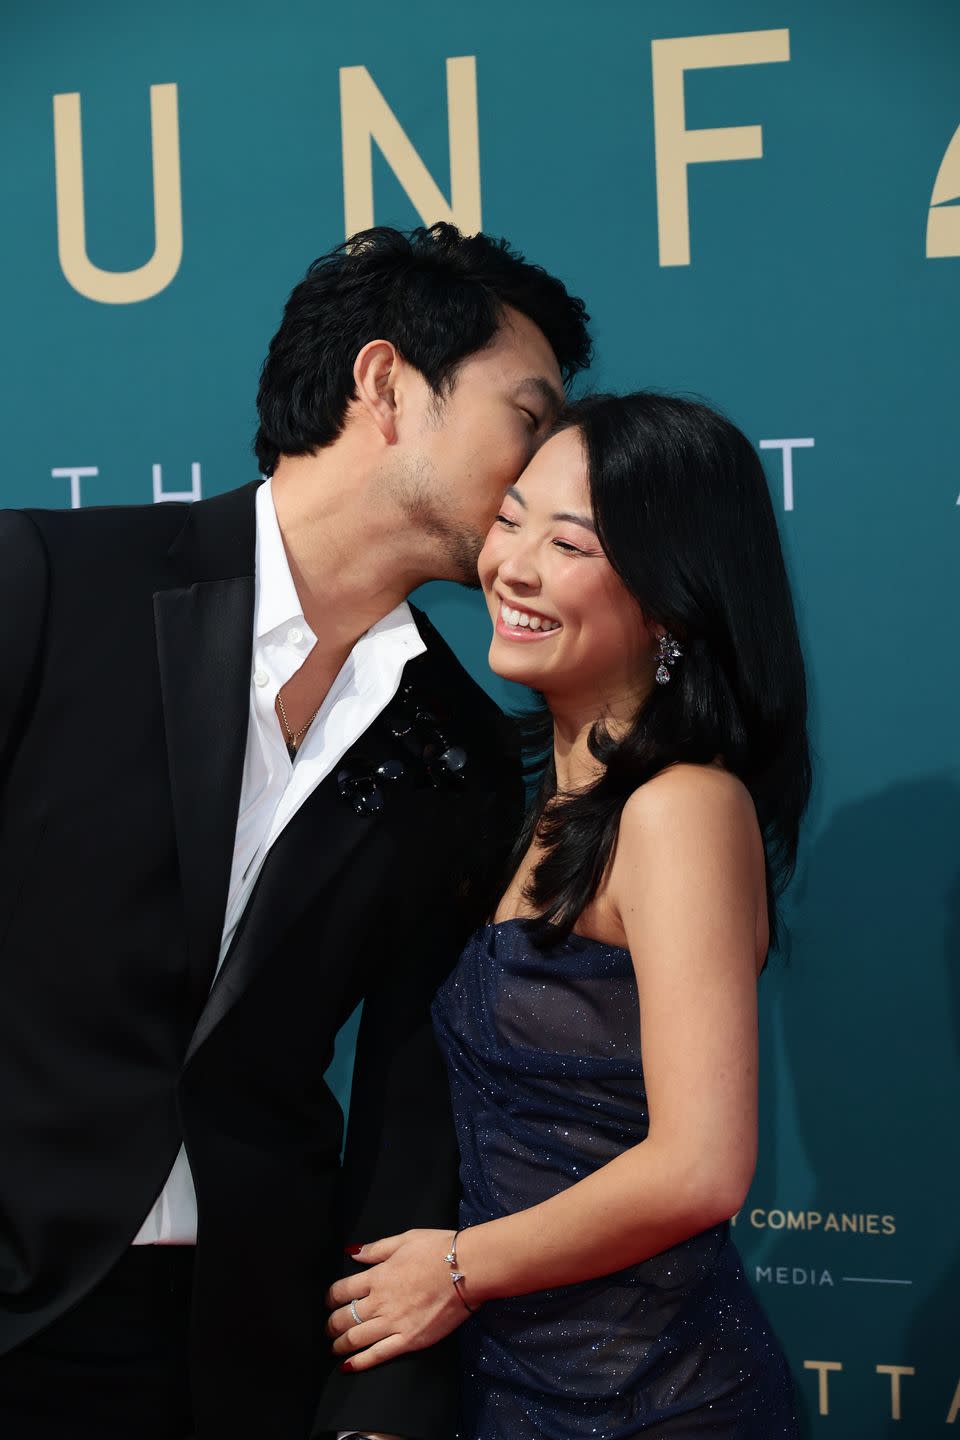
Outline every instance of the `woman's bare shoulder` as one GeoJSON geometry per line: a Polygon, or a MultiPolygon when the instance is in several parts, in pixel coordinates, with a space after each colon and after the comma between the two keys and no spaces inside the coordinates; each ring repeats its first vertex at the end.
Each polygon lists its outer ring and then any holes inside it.
{"type": "Polygon", "coordinates": [[[739,778],[720,766],[680,763],[669,767],[635,790],[625,803],[620,824],[620,843],[644,845],[651,836],[663,837],[664,831],[679,836],[691,830],[695,833],[716,828],[728,832],[757,833],[758,825],[753,800],[746,786],[739,778]]]}
{"type": "Polygon", "coordinates": [[[623,810],[607,893],[626,935],[630,933],[630,917],[650,916],[666,909],[678,921],[697,915],[701,922],[737,930],[746,923],[754,935],[758,969],[763,964],[767,943],[764,846],[752,797],[741,780],[719,766],[682,764],[663,772],[632,793],[623,810]]]}

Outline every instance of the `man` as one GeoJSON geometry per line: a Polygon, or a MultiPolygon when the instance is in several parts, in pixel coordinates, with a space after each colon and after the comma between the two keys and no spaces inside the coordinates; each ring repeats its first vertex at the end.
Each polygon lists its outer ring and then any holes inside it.
{"type": "Polygon", "coordinates": [[[426,231],[369,230],[316,262],[292,295],[262,371],[256,452],[267,481],[201,503],[69,512],[8,512],[0,518],[0,1426],[4,1440],[181,1440],[185,1436],[293,1440],[345,1430],[442,1440],[450,1433],[454,1370],[449,1352],[417,1355],[363,1378],[341,1375],[330,1363],[322,1296],[349,1241],[419,1225],[454,1224],[456,1172],[445,1085],[430,1036],[428,1002],[470,928],[484,917],[519,817],[521,781],[502,718],[405,596],[431,577],[473,584],[476,555],[504,494],[544,437],[589,349],[582,303],[504,244],[441,225],[426,231]],[[364,1001],[343,1174],[339,1165],[342,1116],[323,1079],[339,1026],[364,1001]]]}

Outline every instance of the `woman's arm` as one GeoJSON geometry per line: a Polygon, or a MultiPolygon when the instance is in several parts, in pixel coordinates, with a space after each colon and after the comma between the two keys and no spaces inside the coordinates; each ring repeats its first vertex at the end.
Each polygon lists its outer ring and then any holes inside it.
{"type": "MultiPolygon", "coordinates": [[[[757,1060],[756,977],[763,946],[764,882],[762,845],[751,800],[739,781],[712,767],[678,766],[636,791],[625,808],[605,896],[619,915],[636,970],[641,1022],[641,1047],[650,1114],[649,1137],[586,1178],[534,1207],[464,1231],[457,1246],[465,1296],[471,1305],[598,1277],[636,1263],[734,1214],[746,1195],[755,1165],[757,1060]]],[[[331,1320],[339,1354],[373,1342],[374,1350],[355,1357],[350,1367],[357,1370],[409,1348],[432,1343],[466,1316],[441,1259],[449,1234],[420,1231],[365,1247],[360,1259],[374,1263],[348,1295],[341,1283],[330,1294],[338,1306],[367,1295],[360,1309],[377,1317],[369,1326],[353,1327],[340,1309],[331,1320]]]]}
{"type": "Polygon", "coordinates": [[[737,780],[717,769],[677,767],[639,789],[625,807],[608,893],[620,916],[636,972],[642,1039],[641,1047],[650,1118],[648,1138],[571,1187],[539,1205],[464,1233],[458,1247],[468,1300],[515,1295],[600,1276],[638,1262],[736,1213],[747,1194],[756,1160],[758,907],[763,895],[762,846],[751,800],[737,780]]]}

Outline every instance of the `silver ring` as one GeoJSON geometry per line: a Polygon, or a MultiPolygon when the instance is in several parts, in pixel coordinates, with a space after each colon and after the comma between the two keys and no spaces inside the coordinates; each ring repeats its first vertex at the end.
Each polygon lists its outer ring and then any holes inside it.
{"type": "Polygon", "coordinates": [[[358,1313],[356,1300],[351,1300],[349,1308],[353,1320],[356,1325],[360,1325],[363,1323],[362,1318],[358,1313]]]}

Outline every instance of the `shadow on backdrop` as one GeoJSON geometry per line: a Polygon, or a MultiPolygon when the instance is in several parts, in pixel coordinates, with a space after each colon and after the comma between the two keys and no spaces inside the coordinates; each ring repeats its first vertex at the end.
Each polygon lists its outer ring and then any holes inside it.
{"type": "Polygon", "coordinates": [[[817,1373],[798,1369],[805,1437],[842,1425],[844,1440],[892,1440],[941,1432],[960,1374],[960,1353],[942,1318],[953,1310],[960,1280],[956,1219],[960,1210],[955,1145],[960,1066],[960,789],[954,776],[947,774],[902,782],[836,811],[811,843],[791,906],[792,955],[776,978],[775,1025],[780,1041],[764,1038],[765,1095],[760,1154],[780,1157],[765,1175],[764,1194],[786,1208],[785,1175],[806,1167],[813,1181],[802,1202],[806,1210],[895,1216],[894,1235],[778,1233],[763,1263],[833,1273],[834,1287],[806,1286],[779,1298],[780,1330],[797,1367],[806,1359],[838,1361],[844,1369],[829,1375],[829,1417],[818,1417],[817,1373]],[[875,1366],[913,1366],[916,1373],[901,1378],[901,1420],[892,1419],[892,1379],[875,1366]],[[800,1154],[785,1163],[779,1132],[787,1103],[800,1154]]]}

